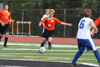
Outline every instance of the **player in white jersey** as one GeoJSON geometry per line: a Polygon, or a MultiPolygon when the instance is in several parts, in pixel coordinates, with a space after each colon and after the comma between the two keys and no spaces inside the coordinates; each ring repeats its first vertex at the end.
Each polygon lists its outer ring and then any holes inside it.
{"type": "Polygon", "coordinates": [[[44,18],[49,16],[49,9],[47,9],[46,8],[45,13],[42,17],[41,20],[45,19],[44,18]]]}
{"type": "MultiPolygon", "coordinates": [[[[47,9],[46,8],[45,13],[41,19],[41,22],[44,18],[49,17],[49,10],[51,9],[47,9]]],[[[44,25],[43,23],[42,35],[43,34],[45,30],[44,25]]],[[[45,43],[47,43],[48,39],[49,38],[46,38],[45,43]]],[[[51,49],[51,45],[48,44],[49,47],[47,48],[51,49]]]]}
{"type": "Polygon", "coordinates": [[[100,63],[100,58],[99,53],[96,47],[96,46],[93,41],[90,34],[91,33],[90,29],[91,31],[91,27],[94,31],[95,34],[96,32],[97,34],[98,30],[94,23],[93,24],[93,20],[89,17],[91,17],[91,10],[89,9],[85,9],[84,12],[84,16],[80,21],[78,27],[77,37],[78,47],[79,50],[76,54],[73,60],[72,59],[72,64],[73,66],[77,66],[77,64],[76,63],[79,58],[83,53],[86,47],[87,49],[87,51],[91,51],[92,50],[93,51],[96,58],[97,58],[99,65],[100,63]]]}
{"type": "MultiPolygon", "coordinates": [[[[45,19],[44,18],[49,16],[49,9],[47,9],[46,8],[45,13],[42,17],[41,20],[45,19]]],[[[45,30],[44,25],[43,23],[43,28],[42,32],[43,34],[45,30]]]]}

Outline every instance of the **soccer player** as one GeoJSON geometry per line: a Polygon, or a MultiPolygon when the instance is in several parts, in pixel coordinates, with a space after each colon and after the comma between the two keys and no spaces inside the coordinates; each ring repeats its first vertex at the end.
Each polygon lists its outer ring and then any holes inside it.
{"type": "MultiPolygon", "coordinates": [[[[49,10],[51,9],[47,9],[46,8],[45,13],[41,19],[42,20],[46,17],[50,16],[49,15],[49,10]]],[[[43,23],[42,35],[43,34],[45,30],[44,25],[43,23]]],[[[48,48],[51,49],[51,47],[52,46],[48,45],[48,48]]],[[[48,41],[48,38],[46,38],[45,43],[48,41]]]]}
{"type": "Polygon", "coordinates": [[[91,28],[94,29],[94,33],[97,33],[98,31],[98,29],[97,28],[93,22],[94,21],[90,18],[92,13],[90,9],[85,9],[84,12],[84,17],[79,21],[78,28],[77,36],[78,48],[79,49],[74,58],[72,61],[72,65],[75,66],[77,66],[77,63],[76,63],[79,58],[83,53],[86,47],[87,49],[87,51],[91,51],[92,50],[94,54],[97,59],[99,64],[100,64],[100,58],[99,53],[96,47],[96,46],[93,41],[90,34],[90,30],[91,28]]]}
{"type": "Polygon", "coordinates": [[[4,8],[4,10],[0,11],[0,41],[3,35],[5,35],[5,37],[4,47],[7,47],[8,36],[9,32],[8,34],[9,25],[10,21],[11,23],[11,12],[7,10],[9,9],[8,5],[5,5],[4,8]]]}
{"type": "Polygon", "coordinates": [[[100,24],[100,17],[99,17],[95,20],[94,24],[97,26],[100,24]]]}
{"type": "MultiPolygon", "coordinates": [[[[95,20],[94,24],[97,26],[100,24],[100,16],[95,20]]],[[[94,36],[95,33],[93,29],[92,28],[91,35],[92,36],[94,36]]]]}
{"type": "Polygon", "coordinates": [[[48,44],[51,46],[52,37],[54,32],[55,26],[55,24],[60,24],[70,26],[72,26],[72,24],[68,23],[62,22],[56,18],[54,17],[53,17],[55,13],[55,10],[54,9],[50,9],[49,12],[49,17],[44,18],[41,22],[40,20],[39,26],[41,26],[44,22],[45,24],[44,25],[45,29],[44,33],[42,35],[43,39],[42,40],[41,47],[44,47],[45,41],[47,37],[48,39],[48,44]]]}
{"type": "Polygon", "coordinates": [[[42,17],[41,20],[45,19],[44,18],[49,16],[49,10],[51,9],[45,9],[45,13],[42,17]]]}

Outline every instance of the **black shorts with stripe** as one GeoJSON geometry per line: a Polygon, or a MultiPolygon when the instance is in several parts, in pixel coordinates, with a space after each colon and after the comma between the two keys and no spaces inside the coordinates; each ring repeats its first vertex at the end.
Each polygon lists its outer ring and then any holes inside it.
{"type": "Polygon", "coordinates": [[[45,28],[44,33],[42,33],[42,37],[46,38],[51,37],[53,36],[54,30],[46,30],[45,28]]]}
{"type": "Polygon", "coordinates": [[[0,34],[6,34],[7,31],[8,33],[9,28],[9,24],[5,24],[5,26],[2,26],[0,22],[0,34]]]}

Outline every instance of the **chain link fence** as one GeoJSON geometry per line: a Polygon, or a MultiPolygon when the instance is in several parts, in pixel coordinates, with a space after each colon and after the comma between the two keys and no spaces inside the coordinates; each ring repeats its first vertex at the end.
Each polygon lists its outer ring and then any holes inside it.
{"type": "MultiPolygon", "coordinates": [[[[78,27],[79,20],[83,17],[83,10],[88,8],[91,9],[92,9],[92,14],[93,14],[91,18],[94,20],[96,20],[100,15],[100,1],[95,1],[81,0],[83,1],[78,0],[74,1],[70,0],[27,0],[29,1],[25,0],[11,0],[5,1],[4,0],[0,1],[0,2],[4,4],[8,4],[10,8],[10,10],[12,14],[12,18],[14,21],[14,35],[18,34],[17,33],[17,26],[16,22],[19,21],[29,21],[33,22],[31,24],[31,35],[34,36],[41,36],[41,32],[43,27],[41,26],[42,27],[38,27],[38,24],[41,18],[45,12],[43,11],[48,8],[49,9],[53,8],[56,11],[55,16],[56,17],[60,20],[68,23],[72,23],[74,25],[71,27],[60,25],[56,25],[54,36],[55,37],[76,37],[76,35],[78,27]]],[[[26,33],[27,33],[29,29],[28,30],[28,25],[26,24],[19,24],[19,32],[26,33]]],[[[100,26],[98,26],[99,31],[98,34],[95,35],[94,38],[100,38],[100,26]]],[[[10,30],[11,32],[11,28],[10,26],[10,30]]],[[[23,33],[22,35],[24,35],[23,33]]]]}
{"type": "MultiPolygon", "coordinates": [[[[60,20],[68,23],[72,23],[73,25],[73,27],[70,27],[61,25],[57,25],[55,26],[55,30],[54,37],[76,37],[76,35],[78,27],[79,20],[83,17],[83,10],[85,9],[55,9],[56,13],[55,12],[55,17],[56,17],[60,20]]],[[[44,13],[44,9],[11,9],[12,15],[12,19],[14,19],[14,32],[15,36],[17,34],[16,25],[16,21],[29,21],[33,22],[31,24],[31,35],[34,36],[40,36],[41,34],[42,28],[44,27],[40,26],[42,27],[38,27],[38,24],[40,20],[44,13]]],[[[20,24],[19,27],[19,31],[24,33],[27,32],[28,32],[28,25],[26,24],[20,24]]],[[[94,19],[98,18],[98,13],[96,9],[92,9],[93,12],[92,19],[96,20],[94,19]]],[[[99,38],[99,34],[100,32],[97,34],[96,34],[95,38],[99,38]]]]}

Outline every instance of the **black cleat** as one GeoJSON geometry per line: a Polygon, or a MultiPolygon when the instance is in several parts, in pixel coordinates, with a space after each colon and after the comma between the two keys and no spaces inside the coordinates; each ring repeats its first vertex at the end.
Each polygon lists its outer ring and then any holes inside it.
{"type": "Polygon", "coordinates": [[[48,45],[48,49],[51,49],[53,47],[50,45],[48,45]]]}
{"type": "Polygon", "coordinates": [[[4,45],[4,47],[7,47],[7,45],[4,45]]]}
{"type": "Polygon", "coordinates": [[[78,64],[77,63],[73,63],[70,65],[74,66],[78,66],[78,64]]]}

